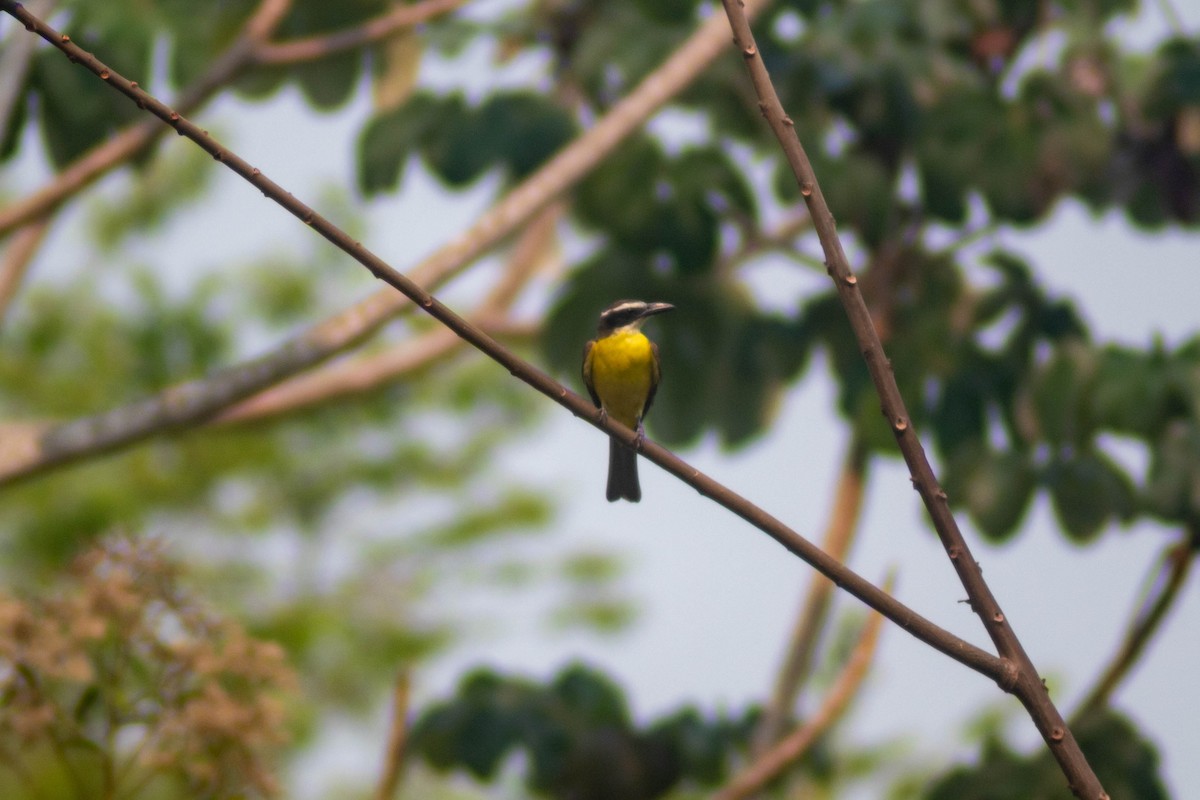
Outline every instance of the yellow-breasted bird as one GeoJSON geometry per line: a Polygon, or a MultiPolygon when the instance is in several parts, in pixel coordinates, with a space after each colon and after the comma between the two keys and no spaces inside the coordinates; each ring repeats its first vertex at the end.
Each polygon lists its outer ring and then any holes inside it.
{"type": "MultiPolygon", "coordinates": [[[[647,317],[674,309],[671,304],[659,302],[652,303],[636,300],[620,300],[600,313],[596,338],[586,344],[583,360],[583,378],[593,402],[606,414],[637,431],[639,437],[644,436],[643,419],[653,401],[661,375],[658,348],[640,330],[647,317]]],[[[637,453],[611,438],[610,446],[607,499],[611,502],[622,498],[637,503],[641,498],[637,467],[637,453]]]]}

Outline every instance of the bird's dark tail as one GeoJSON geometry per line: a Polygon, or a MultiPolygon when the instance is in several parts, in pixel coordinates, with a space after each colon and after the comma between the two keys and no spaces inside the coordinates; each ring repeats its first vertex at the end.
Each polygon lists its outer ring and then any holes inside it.
{"type": "Polygon", "coordinates": [[[610,437],[610,453],[607,492],[607,498],[610,502],[623,499],[633,502],[640,502],[641,493],[638,475],[637,453],[610,437]]]}

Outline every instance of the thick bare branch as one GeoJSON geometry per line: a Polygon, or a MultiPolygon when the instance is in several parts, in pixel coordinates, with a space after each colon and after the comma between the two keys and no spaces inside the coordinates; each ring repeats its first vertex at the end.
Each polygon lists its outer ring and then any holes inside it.
{"type": "MultiPolygon", "coordinates": [[[[243,178],[268,197],[360,263],[415,304],[527,384],[653,462],[762,531],[856,597],[932,647],[993,680],[1003,681],[1011,671],[1007,663],[932,623],[846,567],[762,509],[599,410],[594,405],[522,359],[450,309],[406,275],[400,273],[235,154],[219,145],[212,137],[74,45],[11,0],[0,0],[0,8],[76,59],[81,64],[161,118],[243,178]]],[[[687,73],[689,47],[717,51],[725,37],[723,22],[714,27],[712,18],[663,67],[654,86],[646,88],[650,94],[669,98],[673,84],[687,73]]],[[[541,185],[565,187],[568,177],[583,164],[591,163],[587,153],[574,153],[574,144],[543,167],[541,185]]],[[[496,208],[476,227],[495,237],[516,224],[496,208]]],[[[529,188],[505,200],[518,209],[530,208],[530,214],[548,201],[529,188]]],[[[618,125],[609,115],[593,132],[606,127],[601,143],[615,144],[618,125]]],[[[447,249],[459,258],[472,231],[447,249]]],[[[635,109],[619,105],[624,120],[636,116],[635,109]]],[[[653,104],[641,97],[646,113],[653,104]]],[[[747,5],[756,10],[763,6],[750,0],[747,5]]]]}
{"type": "Polygon", "coordinates": [[[938,483],[913,426],[871,316],[842,247],[831,212],[791,119],[782,107],[754,38],[741,0],[722,0],[736,43],[749,72],[763,114],[776,137],[803,195],[826,258],[826,263],[881,401],[882,412],[894,433],[916,489],[922,497],[938,535],[966,591],[972,610],[978,615],[1008,668],[998,684],[1021,700],[1063,772],[1073,793],[1089,800],[1107,797],[1067,724],[1051,700],[1035,668],[989,588],[949,508],[946,494],[938,483]]]}
{"type": "Polygon", "coordinates": [[[0,487],[60,465],[103,454],[155,434],[182,429],[207,420],[222,409],[323,361],[366,338],[391,317],[392,306],[373,296],[374,302],[364,302],[312,328],[260,358],[222,369],[210,376],[170,387],[155,395],[103,413],[64,423],[9,423],[0,430],[0,487]]]}

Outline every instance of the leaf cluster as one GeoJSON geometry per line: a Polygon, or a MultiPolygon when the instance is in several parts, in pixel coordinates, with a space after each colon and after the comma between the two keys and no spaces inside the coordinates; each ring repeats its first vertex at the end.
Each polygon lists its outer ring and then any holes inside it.
{"type": "Polygon", "coordinates": [[[581,665],[568,666],[544,686],[526,679],[506,677],[486,669],[465,675],[454,698],[432,705],[423,712],[411,731],[412,751],[439,770],[464,769],[481,780],[491,780],[514,751],[523,750],[529,756],[527,787],[540,796],[577,799],[618,797],[642,800],[659,797],[683,785],[714,787],[726,777],[732,759],[745,750],[757,714],[753,710],[739,717],[707,716],[690,707],[639,727],[631,719],[621,690],[602,674],[581,665]]]}
{"type": "MultiPolygon", "coordinates": [[[[1051,755],[1043,751],[1031,756],[1025,756],[1014,752],[997,739],[986,742],[978,764],[955,768],[932,784],[925,796],[930,800],[949,800],[968,797],[980,800],[1004,800],[1019,798],[1034,800],[1069,800],[1072,795],[1051,755]]],[[[1152,745],[1142,738],[1133,724],[1115,711],[1095,712],[1071,726],[1085,755],[1112,798],[1126,800],[1165,800],[1169,797],[1158,776],[1158,756],[1152,745]]]]}

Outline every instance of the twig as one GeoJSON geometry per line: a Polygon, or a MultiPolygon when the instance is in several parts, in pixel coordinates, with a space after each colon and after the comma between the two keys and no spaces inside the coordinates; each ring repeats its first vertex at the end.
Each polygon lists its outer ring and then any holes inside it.
{"type": "Polygon", "coordinates": [[[1159,0],[1158,4],[1161,12],[1171,31],[1175,36],[1186,36],[1186,29],[1181,16],[1170,0],[1159,0]]]}
{"type": "Polygon", "coordinates": [[[43,218],[22,228],[9,244],[4,254],[3,262],[0,266],[0,322],[1,324],[22,282],[32,260],[39,248],[51,223],[50,218],[43,218]]]}
{"type": "MultiPolygon", "coordinates": [[[[813,575],[790,638],[787,655],[778,675],[772,697],[755,733],[754,753],[764,752],[778,740],[794,709],[799,692],[809,674],[813,658],[827,619],[833,585],[821,575],[813,575]]],[[[823,550],[843,563],[855,532],[862,507],[866,461],[866,450],[857,435],[850,444],[838,483],[830,518],[820,546],[823,550]]]]}
{"type": "Polygon", "coordinates": [[[1072,717],[1074,722],[1107,705],[1114,691],[1127,676],[1165,620],[1189,574],[1197,553],[1186,541],[1170,546],[1162,558],[1159,579],[1155,581],[1154,589],[1130,624],[1122,644],[1094,687],[1072,717]]]}
{"type": "MultiPolygon", "coordinates": [[[[187,137],[252,184],[255,188],[308,225],[451,330],[508,370],[511,374],[604,432],[642,455],[762,531],[856,597],[938,651],[996,681],[1004,681],[1011,672],[1009,664],[932,623],[827,554],[762,509],[691,466],[662,447],[643,438],[527,362],[448,308],[414,281],[391,267],[235,154],[219,145],[214,139],[68,41],[11,0],[0,0],[0,8],[70,55],[119,90],[140,100],[149,111],[169,121],[180,134],[187,137]]],[[[709,20],[664,66],[654,91],[670,96],[670,84],[688,68],[683,54],[700,36],[715,29],[709,20]]],[[[552,169],[544,183],[563,183],[566,167],[550,168],[564,160],[573,163],[585,161],[584,154],[570,152],[573,147],[555,157],[543,170],[552,169]]],[[[500,216],[495,208],[486,217],[488,230],[513,223],[500,216]]],[[[517,206],[539,208],[545,203],[532,204],[532,198],[523,198],[517,206]]],[[[607,129],[601,141],[609,142],[615,132],[607,129]]],[[[463,246],[450,245],[451,252],[460,253],[463,246]]]]}
{"type": "Polygon", "coordinates": [[[1066,777],[1072,793],[1081,798],[1099,800],[1107,796],[1058,709],[1054,705],[1035,668],[991,592],[953,517],[944,490],[940,487],[913,427],[870,315],[841,244],[833,218],[807,156],[795,132],[795,126],[782,107],[756,45],[740,0],[722,0],[735,40],[749,72],[763,114],[776,137],[798,183],[826,257],[827,267],[852,327],[881,402],[882,409],[911,474],[914,488],[920,493],[938,535],[966,591],[972,609],[980,618],[1006,666],[997,684],[1017,697],[1026,709],[1066,777]]]}
{"type": "MultiPolygon", "coordinates": [[[[356,345],[410,306],[407,298],[384,289],[255,360],[226,368],[209,377],[168,388],[157,395],[114,410],[59,425],[9,424],[0,436],[0,487],[32,476],[56,466],[105,453],[155,435],[207,420],[235,403],[356,345]]],[[[727,44],[728,27],[714,14],[655,71],[647,76],[600,120],[504,197],[460,235],[410,271],[414,284],[436,287],[522,225],[541,208],[575,184],[656,111],[695,78],[727,44]]],[[[206,151],[221,159],[224,151],[200,129],[40,21],[12,0],[0,0],[0,7],[97,75],[108,75],[106,82],[195,140],[207,142],[206,151]]],[[[324,233],[337,228],[289,195],[284,207],[324,233]]],[[[335,243],[364,264],[383,264],[380,259],[338,231],[335,243]]],[[[265,181],[256,169],[242,162],[245,177],[261,189],[265,181]]],[[[765,0],[752,0],[752,12],[765,7],[765,0]]]]}
{"type": "Polygon", "coordinates": [[[384,767],[375,796],[376,800],[391,800],[395,797],[401,776],[408,740],[408,730],[407,717],[409,705],[410,685],[410,677],[407,669],[400,669],[397,675],[392,696],[392,718],[385,757],[384,767]]]}
{"type": "MultiPolygon", "coordinates": [[[[874,655],[882,623],[882,617],[872,613],[865,623],[861,635],[844,668],[815,714],[802,725],[769,749],[714,796],[712,800],[740,800],[762,789],[807,752],[814,742],[840,719],[865,678],[874,655]]],[[[892,581],[890,577],[883,586],[890,592],[892,581]]]]}
{"type": "Polygon", "coordinates": [[[284,42],[264,42],[254,49],[253,62],[259,65],[280,66],[315,60],[380,41],[402,30],[416,26],[435,17],[452,11],[465,4],[468,0],[425,0],[411,5],[399,6],[380,16],[348,29],[332,33],[284,42]]]}

